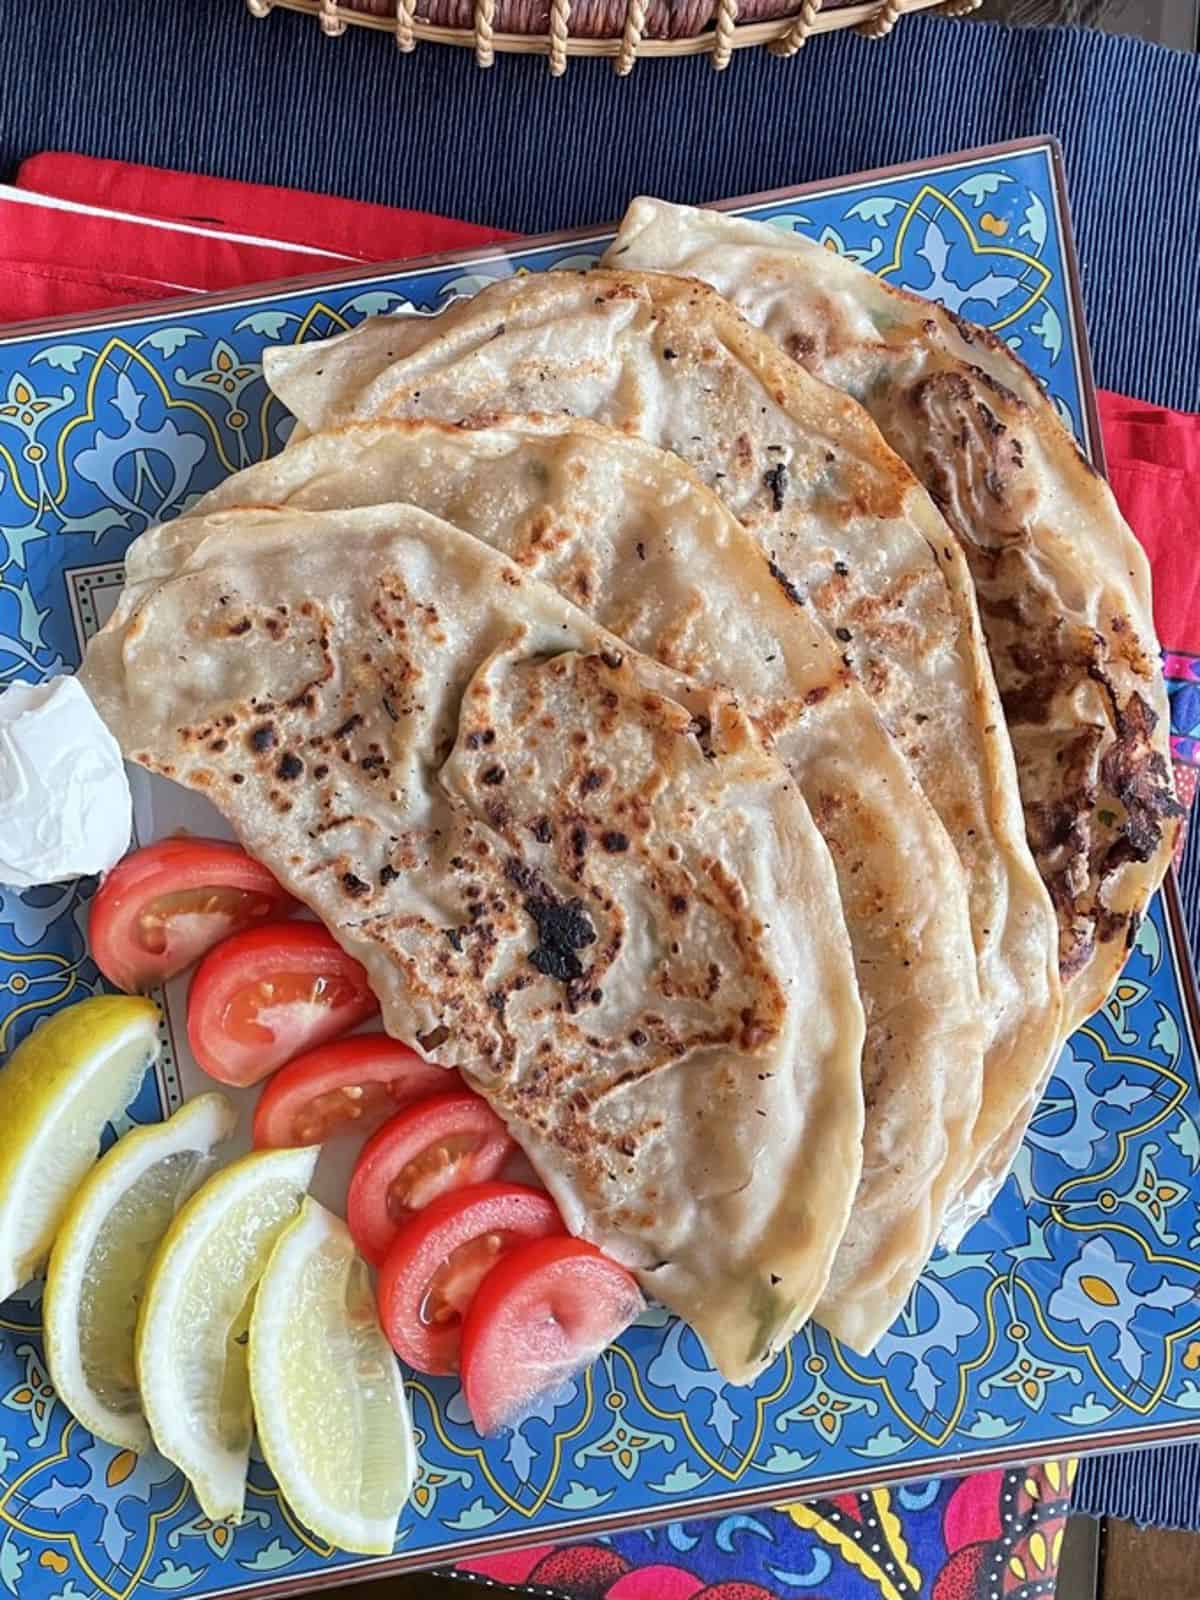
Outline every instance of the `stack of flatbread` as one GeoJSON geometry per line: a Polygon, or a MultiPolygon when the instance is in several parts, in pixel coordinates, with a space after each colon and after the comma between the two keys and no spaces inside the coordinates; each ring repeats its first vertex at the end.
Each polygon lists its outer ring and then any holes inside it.
{"type": "Polygon", "coordinates": [[[648,1291],[690,1322],[731,1381],[750,1381],[810,1315],[865,1354],[897,1316],[938,1239],[955,1240],[1000,1188],[1066,1032],[1103,1000],[1170,855],[1178,818],[1145,562],[1108,493],[1007,346],[825,252],[757,224],[639,200],[600,271],[513,278],[432,318],[375,319],[337,340],[268,352],[267,380],[302,425],[282,456],[233,476],[182,519],[147,532],[129,551],[125,596],[85,662],[86,684],[131,759],[208,794],[243,840],[368,968],[389,1031],[467,1078],[506,1120],[576,1231],[632,1267],[648,1291]]]}

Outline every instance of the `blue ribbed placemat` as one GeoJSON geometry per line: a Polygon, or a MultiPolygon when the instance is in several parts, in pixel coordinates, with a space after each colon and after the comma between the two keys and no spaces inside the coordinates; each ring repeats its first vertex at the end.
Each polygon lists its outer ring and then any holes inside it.
{"type": "Polygon", "coordinates": [[[1200,190],[1200,59],[1128,39],[1075,29],[1018,30],[914,15],[879,45],[848,34],[819,38],[789,63],[758,50],[738,52],[728,72],[716,75],[704,58],[645,61],[622,80],[605,60],[573,60],[565,79],[551,79],[540,59],[502,56],[488,73],[477,69],[469,51],[425,46],[402,58],[386,37],[352,28],[339,40],[324,40],[311,18],[281,12],[255,22],[239,0],[82,0],[4,5],[0,108],[0,168],[43,148],[65,149],[423,207],[531,232],[615,218],[638,189],[696,201],[840,174],[1018,136],[1051,133],[1064,144],[1099,381],[1109,386],[1188,409],[1200,409],[1200,321],[1196,198],[1200,190]]]}
{"type": "Polygon", "coordinates": [[[1197,1531],[1200,1527],[1200,1446],[1189,1445],[1088,1458],[1081,1462],[1074,1490],[1073,1509],[1098,1517],[1107,1516],[1130,1520],[1140,1525],[1197,1531]]]}
{"type": "MultiPolygon", "coordinates": [[[[321,40],[311,20],[283,13],[256,24],[237,0],[83,0],[5,7],[0,77],[0,168],[42,149],[63,149],[427,208],[531,232],[613,218],[639,189],[696,201],[811,180],[1023,135],[1053,133],[1064,146],[1097,377],[1104,385],[1187,409],[1200,409],[1200,59],[1084,30],[1014,30],[913,16],[882,46],[845,35],[817,40],[791,63],[745,51],[719,76],[701,59],[641,62],[630,79],[618,80],[607,62],[573,61],[565,79],[553,81],[535,59],[501,57],[490,73],[479,72],[467,51],[423,47],[404,60],[380,37],[353,30],[336,42],[321,40]]],[[[1076,1492],[1083,1509],[1200,1528],[1200,1450],[1188,1448],[1084,1463],[1076,1492]]],[[[1194,834],[1181,879],[1194,947],[1200,946],[1200,835],[1194,834]]]]}

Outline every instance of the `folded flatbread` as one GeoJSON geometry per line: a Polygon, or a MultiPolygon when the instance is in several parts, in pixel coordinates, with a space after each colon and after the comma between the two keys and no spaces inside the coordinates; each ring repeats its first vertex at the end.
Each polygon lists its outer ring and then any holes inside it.
{"type": "MultiPolygon", "coordinates": [[[[964,873],[943,827],[826,631],[780,589],[754,539],[677,458],[585,420],[517,418],[479,432],[437,422],[390,420],[352,425],[308,437],[276,458],[227,479],[196,510],[265,503],[318,511],[385,502],[412,502],[485,541],[571,598],[636,649],[704,682],[729,687],[794,777],[833,856],[867,1024],[862,1067],[866,1114],[862,1179],[816,1318],[839,1337],[865,1353],[895,1319],[936,1241],[947,1205],[964,1182],[982,1083],[982,1027],[964,873]]],[[[137,549],[170,566],[180,559],[179,541],[195,537],[204,524],[194,519],[167,525],[137,549]]]]}
{"type": "Polygon", "coordinates": [[[705,689],[629,649],[554,592],[478,541],[410,506],[333,511],[239,510],[177,525],[172,561],[152,532],[130,550],[130,583],[113,618],[88,649],[83,682],[130,759],[207,794],[245,843],[366,967],[389,1032],[466,1076],[507,1121],[558,1201],[567,1224],[637,1270],[648,1290],[693,1324],[730,1380],[749,1380],[810,1313],[825,1282],[859,1179],[862,1121],[860,1068],[863,1022],[832,862],[794,782],[725,693],[705,689]]]}
{"type": "MultiPolygon", "coordinates": [[[[302,423],[313,429],[339,419],[419,414],[480,425],[493,413],[573,411],[623,428],[684,457],[756,538],[785,597],[819,617],[907,758],[959,852],[967,876],[985,1032],[985,1083],[973,1141],[980,1160],[1027,1110],[1045,1075],[1058,1038],[1061,1007],[1054,912],[1026,842],[1014,765],[964,558],[938,511],[859,405],[815,380],[703,284],[657,273],[540,274],[496,284],[437,318],[380,318],[327,343],[268,351],[267,380],[302,423]]],[[[1007,1169],[1007,1161],[973,1189],[972,1213],[985,1205],[1007,1169]]]]}
{"type": "Polygon", "coordinates": [[[858,265],[797,235],[764,224],[641,199],[630,207],[608,259],[622,264],[691,273],[711,283],[819,378],[859,398],[938,504],[968,559],[1017,761],[1028,836],[1057,912],[1066,1033],[1102,1005],[1119,973],[1139,919],[1171,860],[1181,813],[1173,790],[1169,746],[1169,713],[1152,613],[1149,565],[1104,482],[1081,452],[1038,382],[1004,341],[938,305],[892,287],[858,265]]]}

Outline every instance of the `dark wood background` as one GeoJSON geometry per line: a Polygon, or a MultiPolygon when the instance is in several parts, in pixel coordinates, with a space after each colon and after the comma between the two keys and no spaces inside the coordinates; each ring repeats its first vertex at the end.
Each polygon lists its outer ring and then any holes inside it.
{"type": "MultiPolygon", "coordinates": [[[[1102,1526],[1100,1537],[1097,1592],[1100,1600],[1200,1600],[1200,1534],[1173,1532],[1154,1529],[1140,1531],[1128,1523],[1109,1521],[1102,1526]]],[[[1058,1600],[1072,1600],[1071,1596],[1060,1593],[1058,1600]]]]}

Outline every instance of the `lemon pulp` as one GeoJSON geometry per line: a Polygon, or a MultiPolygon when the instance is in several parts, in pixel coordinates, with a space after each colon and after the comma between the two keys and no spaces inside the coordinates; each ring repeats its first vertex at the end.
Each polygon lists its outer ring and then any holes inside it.
{"type": "Polygon", "coordinates": [[[336,1547],[363,1553],[389,1553],[393,1548],[398,1516],[411,1490],[415,1464],[411,1426],[398,1363],[379,1325],[369,1274],[343,1223],[309,1198],[298,1217],[279,1238],[259,1286],[250,1329],[250,1375],[260,1446],[293,1511],[312,1531],[336,1547]]]}
{"type": "Polygon", "coordinates": [[[135,1328],[151,1259],[180,1206],[212,1170],[212,1148],[232,1134],[237,1115],[222,1095],[207,1094],[187,1104],[165,1123],[136,1130],[119,1141],[88,1175],[62,1221],[50,1259],[43,1308],[47,1360],[56,1389],[68,1408],[94,1434],[119,1447],[139,1451],[149,1448],[150,1437],[142,1412],[135,1365],[135,1328]]]}
{"type": "Polygon", "coordinates": [[[246,1344],[253,1296],[277,1236],[296,1213],[320,1152],[310,1148],[259,1152],[241,1158],[205,1183],[180,1211],[164,1237],[150,1269],[136,1339],[137,1376],[146,1417],[158,1449],[190,1477],[204,1513],[214,1521],[241,1515],[252,1426],[246,1344]]]}
{"type": "Polygon", "coordinates": [[[45,1261],[71,1199],[96,1158],[105,1126],[129,1104],[158,1052],[158,1011],[151,1001],[133,996],[105,996],[89,998],[48,1018],[12,1052],[0,1072],[0,1302],[28,1281],[45,1261]]]}

